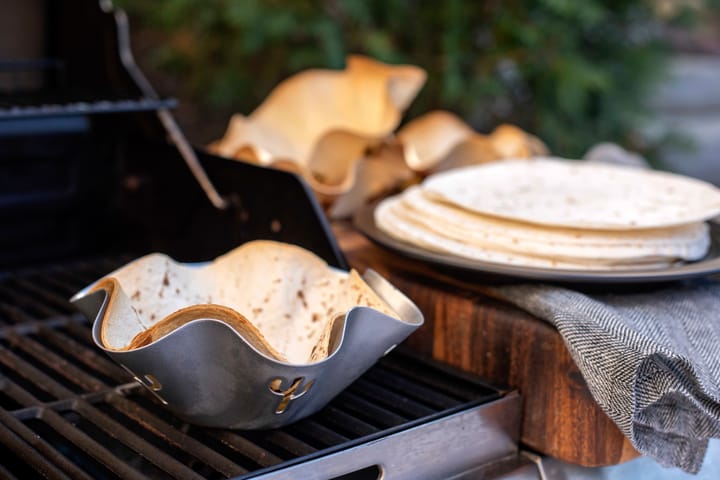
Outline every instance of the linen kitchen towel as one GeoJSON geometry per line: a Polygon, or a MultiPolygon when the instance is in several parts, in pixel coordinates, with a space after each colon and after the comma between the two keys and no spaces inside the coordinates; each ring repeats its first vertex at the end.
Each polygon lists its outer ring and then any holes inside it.
{"type": "Polygon", "coordinates": [[[709,439],[720,437],[720,281],[705,280],[663,288],[650,292],[614,294],[587,294],[556,286],[528,284],[493,287],[493,292],[501,298],[551,323],[557,328],[584,377],[594,398],[605,412],[619,427],[640,453],[653,458],[665,467],[678,467],[690,473],[697,473],[703,462],[709,439]]]}

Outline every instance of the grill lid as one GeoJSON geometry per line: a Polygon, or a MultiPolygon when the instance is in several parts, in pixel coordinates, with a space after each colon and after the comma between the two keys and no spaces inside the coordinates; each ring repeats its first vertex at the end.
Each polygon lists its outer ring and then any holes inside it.
{"type": "Polygon", "coordinates": [[[190,145],[169,112],[176,101],[160,98],[132,59],[127,18],[107,0],[78,0],[71,2],[36,0],[3,0],[3,9],[14,13],[0,17],[0,175],[0,216],[4,219],[0,248],[0,267],[13,267],[99,253],[134,251],[136,257],[154,250],[169,254],[181,261],[206,261],[248,240],[261,238],[293,243],[307,248],[339,268],[348,268],[322,211],[307,185],[297,175],[214,156],[190,145]]]}

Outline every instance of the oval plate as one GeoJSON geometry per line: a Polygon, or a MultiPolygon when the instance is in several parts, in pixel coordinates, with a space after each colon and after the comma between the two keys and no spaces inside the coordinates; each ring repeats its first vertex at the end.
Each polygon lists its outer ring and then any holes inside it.
{"type": "Polygon", "coordinates": [[[645,286],[652,284],[690,279],[720,273],[720,224],[710,222],[711,246],[709,252],[703,259],[693,262],[683,263],[660,269],[599,271],[593,270],[573,270],[518,266],[468,259],[444,253],[430,251],[414,245],[397,240],[378,229],[374,220],[374,212],[378,201],[358,210],[353,219],[354,224],[358,230],[375,243],[404,256],[413,259],[480,281],[541,281],[541,282],[577,285],[602,285],[617,284],[645,286]]]}

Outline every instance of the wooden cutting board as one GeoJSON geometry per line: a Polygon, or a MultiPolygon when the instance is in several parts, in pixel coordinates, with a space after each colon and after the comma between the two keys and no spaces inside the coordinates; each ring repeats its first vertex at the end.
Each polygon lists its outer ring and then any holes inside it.
{"type": "Polygon", "coordinates": [[[575,464],[592,467],[618,464],[637,457],[638,453],[610,419],[601,410],[592,397],[582,375],[572,359],[559,333],[549,324],[515,307],[483,295],[481,285],[455,279],[430,267],[397,255],[373,244],[348,223],[340,222],[332,226],[350,265],[361,272],[368,268],[376,270],[413,300],[425,315],[425,324],[403,344],[416,351],[483,377],[496,384],[518,389],[523,399],[523,412],[521,440],[525,448],[575,464]]]}

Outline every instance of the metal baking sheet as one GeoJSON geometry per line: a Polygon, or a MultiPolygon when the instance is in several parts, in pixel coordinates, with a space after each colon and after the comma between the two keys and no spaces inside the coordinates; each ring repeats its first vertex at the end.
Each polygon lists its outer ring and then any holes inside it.
{"type": "Polygon", "coordinates": [[[403,256],[463,277],[479,281],[506,282],[532,281],[577,286],[586,285],[597,286],[608,285],[644,287],[662,283],[674,282],[709,276],[720,273],[720,224],[711,222],[711,246],[707,255],[702,259],[694,262],[680,263],[667,268],[642,270],[619,270],[609,271],[575,270],[527,267],[480,261],[428,250],[396,239],[382,232],[377,226],[374,220],[374,210],[379,202],[375,202],[358,210],[353,219],[355,227],[373,242],[403,256]]]}

